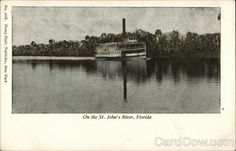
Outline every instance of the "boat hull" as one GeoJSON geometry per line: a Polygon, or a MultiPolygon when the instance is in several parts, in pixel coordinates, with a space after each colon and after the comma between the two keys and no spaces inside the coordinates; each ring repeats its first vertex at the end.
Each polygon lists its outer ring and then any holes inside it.
{"type": "Polygon", "coordinates": [[[142,52],[140,53],[133,53],[117,54],[109,54],[99,55],[95,55],[97,59],[146,59],[146,52],[142,52]]]}

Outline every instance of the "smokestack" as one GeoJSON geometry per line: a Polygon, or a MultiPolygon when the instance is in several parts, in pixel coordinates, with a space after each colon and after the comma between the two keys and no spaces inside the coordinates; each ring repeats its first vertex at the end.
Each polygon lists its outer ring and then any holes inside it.
{"type": "Polygon", "coordinates": [[[126,31],[125,18],[122,19],[123,31],[123,36],[126,36],[126,31]]]}

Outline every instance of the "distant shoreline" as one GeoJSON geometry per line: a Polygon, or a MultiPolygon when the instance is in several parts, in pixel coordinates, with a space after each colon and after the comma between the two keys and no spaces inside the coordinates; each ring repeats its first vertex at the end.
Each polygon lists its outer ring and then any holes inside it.
{"type": "MultiPolygon", "coordinates": [[[[51,61],[49,60],[61,61],[65,60],[66,61],[71,61],[88,60],[96,60],[96,57],[85,57],[69,56],[13,56],[12,59],[14,61],[26,61],[30,60],[34,61],[32,60],[45,61],[51,61]]],[[[202,57],[197,56],[199,57],[178,57],[174,58],[170,57],[153,57],[150,59],[220,59],[220,57],[218,56],[203,56],[205,57],[201,56],[202,57]]]]}
{"type": "Polygon", "coordinates": [[[44,61],[51,60],[70,60],[74,61],[79,60],[95,60],[95,57],[76,57],[72,56],[74,57],[62,56],[14,56],[11,58],[15,61],[19,61],[32,60],[43,60],[41,61],[46,60],[44,61]]]}

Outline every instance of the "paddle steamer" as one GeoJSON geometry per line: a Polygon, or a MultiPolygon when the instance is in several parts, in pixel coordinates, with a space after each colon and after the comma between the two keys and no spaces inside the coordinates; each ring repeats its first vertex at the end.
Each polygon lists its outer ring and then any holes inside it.
{"type": "Polygon", "coordinates": [[[121,42],[117,42],[105,43],[101,44],[96,47],[96,58],[132,58],[130,57],[139,58],[146,58],[146,44],[143,42],[138,42],[135,37],[126,37],[125,24],[125,20],[124,17],[122,21],[123,25],[123,41],[121,42]]]}

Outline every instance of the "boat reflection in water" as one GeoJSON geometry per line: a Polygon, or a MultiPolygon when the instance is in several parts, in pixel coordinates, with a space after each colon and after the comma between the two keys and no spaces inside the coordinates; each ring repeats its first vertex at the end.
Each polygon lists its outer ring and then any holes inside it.
{"type": "Polygon", "coordinates": [[[180,60],[182,61],[163,59],[157,60],[125,60],[121,61],[117,60],[75,61],[39,61],[13,62],[13,113],[220,113],[220,62],[218,59],[196,60],[180,60]]]}
{"type": "Polygon", "coordinates": [[[144,79],[146,76],[146,60],[142,60],[138,59],[136,60],[128,60],[108,61],[106,60],[102,61],[98,61],[96,62],[97,68],[97,72],[103,74],[101,75],[105,78],[111,78],[118,77],[122,78],[123,82],[123,98],[125,103],[127,100],[127,80],[134,80],[137,82],[144,81],[144,79]]]}

